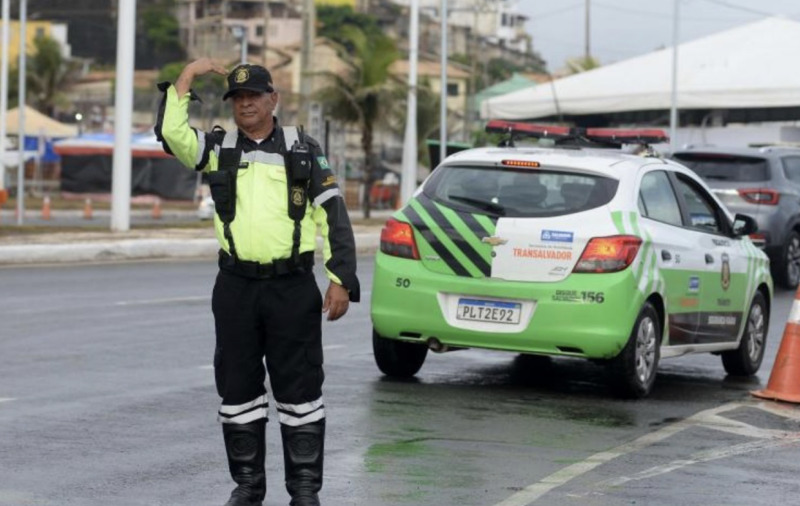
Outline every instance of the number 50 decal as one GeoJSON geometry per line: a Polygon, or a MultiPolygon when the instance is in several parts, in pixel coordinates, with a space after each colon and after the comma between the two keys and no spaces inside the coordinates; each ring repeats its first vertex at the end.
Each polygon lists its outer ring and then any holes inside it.
{"type": "Polygon", "coordinates": [[[406,288],[410,287],[411,281],[407,278],[398,278],[397,277],[395,286],[398,287],[406,288]]]}

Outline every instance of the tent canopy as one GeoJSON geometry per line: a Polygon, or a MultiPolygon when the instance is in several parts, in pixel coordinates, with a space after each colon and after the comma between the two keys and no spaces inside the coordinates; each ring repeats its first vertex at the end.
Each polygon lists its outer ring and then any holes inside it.
{"type": "MultiPolygon", "coordinates": [[[[791,114],[797,114],[800,107],[800,76],[793,59],[800,53],[800,22],[782,18],[773,17],[678,45],[678,66],[677,103],[678,109],[729,109],[790,108],[791,114]]],[[[525,119],[663,110],[671,107],[671,75],[673,48],[668,48],[556,80],[551,83],[525,89],[488,99],[482,104],[481,117],[488,119],[525,119]]]]}
{"type": "MultiPolygon", "coordinates": [[[[77,126],[66,124],[53,119],[26,105],[24,117],[25,121],[25,132],[26,136],[36,136],[40,135],[50,138],[63,138],[76,136],[78,132],[77,126]]],[[[8,111],[6,117],[6,130],[9,135],[19,135],[19,108],[15,108],[8,111]]]]}

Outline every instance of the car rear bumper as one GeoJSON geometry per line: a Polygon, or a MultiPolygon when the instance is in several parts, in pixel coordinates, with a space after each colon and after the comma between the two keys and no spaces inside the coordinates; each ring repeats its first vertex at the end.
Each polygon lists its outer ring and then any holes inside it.
{"type": "Polygon", "coordinates": [[[644,298],[638,290],[631,269],[611,274],[572,274],[562,281],[551,283],[516,282],[489,278],[479,279],[434,273],[424,267],[421,262],[377,253],[371,305],[372,320],[376,331],[383,337],[424,343],[433,338],[450,347],[471,347],[542,354],[574,356],[589,358],[610,358],[616,356],[626,343],[644,298]],[[518,325],[495,323],[473,323],[456,320],[454,310],[457,300],[464,298],[519,303],[522,307],[522,316],[518,325]]]}

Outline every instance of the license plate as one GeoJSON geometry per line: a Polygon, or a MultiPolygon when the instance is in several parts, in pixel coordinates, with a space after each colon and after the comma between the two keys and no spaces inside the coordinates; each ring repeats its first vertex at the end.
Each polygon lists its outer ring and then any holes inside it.
{"type": "Polygon", "coordinates": [[[521,312],[521,303],[480,300],[476,299],[460,298],[457,307],[457,313],[456,318],[460,320],[465,320],[509,324],[519,324],[521,312]]]}

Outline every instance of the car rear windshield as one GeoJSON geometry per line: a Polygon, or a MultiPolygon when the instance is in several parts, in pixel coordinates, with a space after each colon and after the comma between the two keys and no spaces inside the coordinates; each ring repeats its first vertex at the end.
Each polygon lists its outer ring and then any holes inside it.
{"type": "Polygon", "coordinates": [[[618,181],[605,177],[556,170],[530,169],[513,170],[506,168],[471,166],[446,166],[437,170],[425,188],[425,194],[436,201],[454,209],[510,217],[537,217],[566,215],[591,209],[608,203],[616,192],[618,181]]]}
{"type": "Polygon", "coordinates": [[[769,180],[768,161],[762,158],[736,155],[697,153],[679,153],[674,155],[675,159],[692,170],[705,180],[710,181],[751,182],[769,180]]]}

